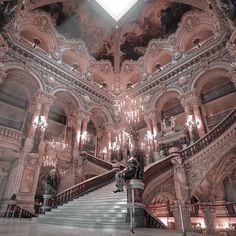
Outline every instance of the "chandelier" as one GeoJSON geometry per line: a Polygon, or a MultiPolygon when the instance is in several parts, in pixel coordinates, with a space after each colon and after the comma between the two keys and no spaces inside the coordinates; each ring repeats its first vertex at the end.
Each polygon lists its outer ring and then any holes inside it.
{"type": "Polygon", "coordinates": [[[53,139],[53,141],[49,141],[48,143],[50,147],[51,147],[58,152],[63,151],[65,151],[67,148],[68,150],[69,144],[65,143],[65,141],[63,140],[57,140],[57,141],[53,139]]]}
{"type": "Polygon", "coordinates": [[[143,103],[142,98],[135,99],[131,99],[127,96],[124,101],[123,101],[119,103],[118,102],[114,105],[118,107],[118,111],[123,114],[124,114],[124,118],[125,122],[130,123],[137,123],[141,120],[141,116],[143,112],[143,103]]]}

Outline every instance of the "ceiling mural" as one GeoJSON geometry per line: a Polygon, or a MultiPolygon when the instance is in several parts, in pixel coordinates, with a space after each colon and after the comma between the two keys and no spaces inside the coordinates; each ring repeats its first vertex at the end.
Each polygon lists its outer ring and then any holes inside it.
{"type": "Polygon", "coordinates": [[[145,53],[145,49],[151,39],[166,38],[177,30],[178,24],[185,13],[193,9],[192,6],[180,3],[177,3],[160,0],[148,0],[137,15],[136,19],[133,17],[131,21],[124,24],[117,29],[115,29],[96,11],[88,1],[84,0],[78,1],[69,1],[45,5],[35,10],[49,13],[58,31],[64,35],[68,39],[79,39],[83,40],[90,54],[98,60],[104,60],[109,59],[114,66],[114,43],[119,43],[116,48],[120,49],[119,59],[121,64],[125,60],[136,60],[145,53]],[[115,40],[118,30],[119,40],[115,40]]]}
{"type": "Polygon", "coordinates": [[[78,1],[69,1],[57,3],[46,5],[35,10],[39,11],[43,11],[50,14],[57,30],[62,34],[68,39],[79,39],[83,40],[90,54],[96,58],[97,60],[106,59],[110,60],[113,64],[114,57],[113,46],[113,30],[112,26],[103,19],[92,7],[88,2],[89,1],[82,0],[78,1]]]}
{"type": "Polygon", "coordinates": [[[178,3],[169,3],[165,1],[150,0],[144,7],[140,13],[139,18],[135,21],[130,22],[130,23],[122,28],[122,32],[120,42],[121,57],[121,61],[126,60],[136,60],[143,55],[148,44],[150,40],[155,39],[162,38],[166,38],[177,30],[178,24],[181,20],[182,16],[187,12],[193,9],[193,7],[189,5],[178,3]]]}

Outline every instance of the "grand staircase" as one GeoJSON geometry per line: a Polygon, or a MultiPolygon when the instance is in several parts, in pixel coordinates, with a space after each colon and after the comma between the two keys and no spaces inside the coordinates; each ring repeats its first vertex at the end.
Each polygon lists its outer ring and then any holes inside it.
{"type": "Polygon", "coordinates": [[[105,186],[87,194],[81,197],[75,199],[64,205],[52,210],[52,211],[33,219],[33,222],[42,223],[75,226],[80,227],[84,227],[115,228],[128,228],[130,224],[126,222],[127,214],[127,193],[126,191],[119,193],[112,193],[115,188],[115,181],[105,186]]]}

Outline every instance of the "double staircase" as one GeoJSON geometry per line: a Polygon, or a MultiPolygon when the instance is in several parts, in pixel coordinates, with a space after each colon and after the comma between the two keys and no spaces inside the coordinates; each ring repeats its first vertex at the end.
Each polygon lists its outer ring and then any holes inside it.
{"type": "Polygon", "coordinates": [[[107,185],[73,200],[64,205],[52,210],[51,212],[46,212],[46,215],[41,215],[37,218],[33,218],[33,222],[42,223],[72,226],[82,227],[107,228],[129,228],[129,224],[127,221],[127,193],[125,190],[124,192],[112,193],[115,188],[115,181],[107,185]]]}

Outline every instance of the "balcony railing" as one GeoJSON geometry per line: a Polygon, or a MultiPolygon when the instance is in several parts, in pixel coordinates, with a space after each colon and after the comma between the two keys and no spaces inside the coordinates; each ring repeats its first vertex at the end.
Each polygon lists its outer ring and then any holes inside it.
{"type": "Polygon", "coordinates": [[[20,131],[16,130],[6,127],[0,126],[0,140],[5,141],[3,142],[7,145],[12,145],[15,147],[13,148],[18,150],[21,146],[21,141],[22,133],[20,131]]]}
{"type": "Polygon", "coordinates": [[[199,152],[213,142],[219,137],[228,129],[235,123],[236,119],[236,109],[235,109],[224,119],[213,129],[200,139],[196,142],[192,144],[192,145],[181,151],[181,156],[182,156],[184,160],[189,158],[193,156],[199,152]]]}

